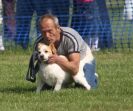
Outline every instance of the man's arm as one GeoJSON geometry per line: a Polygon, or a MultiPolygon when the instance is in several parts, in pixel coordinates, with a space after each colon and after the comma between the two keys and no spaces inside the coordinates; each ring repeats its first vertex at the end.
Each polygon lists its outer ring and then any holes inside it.
{"type": "Polygon", "coordinates": [[[51,63],[58,63],[56,64],[60,65],[61,68],[66,71],[72,74],[72,75],[76,75],[78,73],[79,69],[80,58],[80,54],[78,53],[71,53],[70,55],[69,53],[68,60],[68,61],[65,59],[57,55],[54,55],[50,57],[48,62],[51,63]]]}

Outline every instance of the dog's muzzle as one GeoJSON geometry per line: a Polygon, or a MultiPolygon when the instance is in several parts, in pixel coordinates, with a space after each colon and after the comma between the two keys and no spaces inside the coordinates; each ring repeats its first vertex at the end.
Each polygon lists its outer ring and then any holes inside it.
{"type": "Polygon", "coordinates": [[[44,59],[44,56],[42,55],[38,55],[38,59],[39,61],[44,63],[47,64],[48,64],[48,59],[44,59]]]}

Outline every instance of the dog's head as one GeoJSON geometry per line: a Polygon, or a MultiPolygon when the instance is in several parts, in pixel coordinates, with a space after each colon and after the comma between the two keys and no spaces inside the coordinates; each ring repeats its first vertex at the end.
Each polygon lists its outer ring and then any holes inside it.
{"type": "Polygon", "coordinates": [[[47,45],[43,43],[38,43],[38,51],[39,55],[38,53],[38,58],[40,61],[44,61],[44,62],[48,61],[49,57],[54,54],[56,54],[56,50],[54,46],[54,44],[47,45]]]}

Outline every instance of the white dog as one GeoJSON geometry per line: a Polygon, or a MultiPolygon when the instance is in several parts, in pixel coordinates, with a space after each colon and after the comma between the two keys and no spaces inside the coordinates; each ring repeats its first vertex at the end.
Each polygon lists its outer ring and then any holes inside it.
{"type": "MultiPolygon", "coordinates": [[[[56,50],[53,45],[49,45],[49,46],[42,43],[40,43],[38,44],[38,48],[39,56],[38,54],[39,59],[41,62],[40,64],[37,82],[37,87],[36,92],[40,92],[44,84],[46,83],[50,86],[54,87],[54,91],[59,91],[61,89],[62,85],[69,84],[73,82],[73,80],[77,83],[78,83],[83,86],[88,90],[90,90],[91,87],[86,80],[85,76],[84,78],[84,73],[83,68],[84,64],[93,59],[93,57],[91,53],[92,52],[88,52],[87,56],[82,60],[81,59],[79,71],[76,75],[72,77],[72,75],[67,72],[64,71],[59,65],[54,63],[55,64],[47,64],[48,59],[52,54],[56,52],[56,50]]],[[[64,56],[60,56],[66,59],[67,62],[67,58],[64,57],[64,56]]],[[[89,49],[88,49],[89,51],[91,50],[89,49]]]]}

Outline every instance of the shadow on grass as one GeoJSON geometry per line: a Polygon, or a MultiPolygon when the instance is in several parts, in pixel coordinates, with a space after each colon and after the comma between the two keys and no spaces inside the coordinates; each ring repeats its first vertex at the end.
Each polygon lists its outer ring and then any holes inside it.
{"type": "MultiPolygon", "coordinates": [[[[24,87],[18,86],[14,86],[14,87],[0,88],[0,93],[28,93],[33,92],[31,93],[36,92],[36,87],[24,87]]],[[[42,89],[42,91],[49,90],[49,91],[53,91],[54,89],[54,88],[47,85],[44,85],[42,89]]]]}
{"type": "MultiPolygon", "coordinates": [[[[19,93],[17,94],[24,93],[32,93],[36,92],[36,87],[35,86],[33,87],[26,86],[28,87],[21,86],[23,87],[19,86],[13,86],[15,87],[10,87],[0,88],[0,93],[8,93],[6,94],[11,93],[19,93]]],[[[42,91],[53,91],[54,89],[54,87],[51,87],[45,84],[42,89],[42,91]]],[[[71,86],[62,88],[62,89],[66,88],[64,89],[70,89],[68,88],[73,89],[77,88],[84,89],[84,87],[78,84],[74,85],[76,86],[71,86]]]]}
{"type": "Polygon", "coordinates": [[[24,93],[31,92],[35,92],[36,87],[35,89],[35,87],[10,87],[6,88],[1,88],[0,91],[2,93],[24,93]]]}

